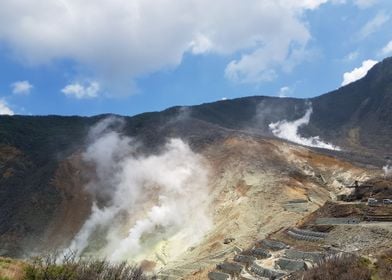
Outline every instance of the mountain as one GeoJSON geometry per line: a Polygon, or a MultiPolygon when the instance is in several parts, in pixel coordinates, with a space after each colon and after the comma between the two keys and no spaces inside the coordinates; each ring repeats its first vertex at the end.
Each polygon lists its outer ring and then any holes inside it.
{"type": "Polygon", "coordinates": [[[301,129],[301,133],[308,136],[318,135],[327,141],[332,141],[345,148],[363,152],[363,149],[380,155],[387,154],[391,149],[392,118],[390,117],[392,112],[392,58],[388,58],[373,67],[366,76],[362,79],[324,95],[306,100],[290,98],[261,97],[257,96],[217,102],[209,104],[205,104],[192,108],[192,116],[223,127],[235,129],[242,129],[252,127],[261,130],[263,135],[271,135],[268,124],[284,119],[293,121],[304,114],[307,101],[314,108],[309,124],[301,129]]]}
{"type": "MultiPolygon", "coordinates": [[[[175,107],[159,112],[146,113],[131,117],[103,115],[93,117],[29,116],[0,116],[0,245],[0,255],[16,257],[27,256],[47,249],[68,245],[81,229],[94,211],[94,207],[110,207],[110,194],[92,194],[86,186],[98,180],[96,166],[84,160],[89,147],[104,137],[113,137],[118,145],[134,146],[125,152],[135,158],[134,162],[152,161],[171,150],[165,144],[169,139],[178,138],[188,143],[192,151],[205,159],[205,168],[209,170],[209,195],[211,200],[207,207],[212,216],[213,226],[195,249],[186,251],[182,256],[189,262],[224,249],[219,240],[234,235],[238,246],[244,246],[257,239],[303,218],[340,191],[338,185],[349,185],[356,180],[365,180],[381,173],[381,168],[392,147],[392,58],[388,58],[374,66],[363,79],[326,94],[311,99],[279,98],[260,96],[247,97],[187,107],[175,107]],[[316,137],[340,147],[342,151],[333,151],[317,148],[303,147],[278,138],[271,130],[270,124],[283,121],[292,122],[304,117],[311,107],[312,112],[308,123],[298,127],[301,137],[316,137]],[[298,199],[310,201],[302,210],[288,211],[281,215],[282,207],[290,208],[287,202],[298,199]],[[260,211],[266,214],[259,218],[260,211]]],[[[146,198],[139,204],[147,209],[159,198],[152,192],[151,199],[146,198]]],[[[170,261],[170,257],[153,257],[154,261],[163,264],[170,261]]],[[[103,241],[98,237],[92,248],[99,246],[103,241]]],[[[123,166],[109,170],[118,172],[123,166]]],[[[113,184],[112,178],[108,178],[107,184],[113,184]]],[[[118,155],[118,161],[123,160],[122,155],[118,155]]]]}
{"type": "Polygon", "coordinates": [[[343,145],[355,148],[363,149],[364,148],[372,152],[387,155],[392,146],[391,137],[392,120],[391,116],[392,110],[392,58],[388,58],[373,67],[364,78],[330,93],[312,99],[312,102],[314,110],[309,127],[319,132],[319,135],[331,139],[338,137],[343,145]]]}

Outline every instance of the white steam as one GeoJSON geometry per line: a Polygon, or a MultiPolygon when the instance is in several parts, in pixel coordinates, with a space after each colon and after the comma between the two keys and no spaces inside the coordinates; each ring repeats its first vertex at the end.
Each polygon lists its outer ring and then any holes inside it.
{"type": "Polygon", "coordinates": [[[269,127],[273,134],[277,137],[288,140],[292,142],[307,146],[320,148],[334,150],[341,150],[338,146],[328,143],[322,141],[319,136],[315,136],[307,138],[303,137],[298,133],[298,129],[302,126],[309,125],[310,117],[313,111],[311,105],[307,110],[304,116],[299,119],[289,122],[291,121],[284,120],[269,124],[269,127]]]}
{"type": "Polygon", "coordinates": [[[387,161],[389,162],[384,166],[383,166],[382,170],[383,169],[385,177],[388,177],[386,178],[392,177],[392,168],[391,161],[387,161]]]}
{"type": "Polygon", "coordinates": [[[163,254],[165,259],[174,258],[185,250],[199,241],[210,228],[211,222],[207,209],[208,201],[208,176],[203,159],[192,151],[186,143],[179,139],[171,139],[159,154],[146,156],[141,155],[137,151],[138,145],[132,139],[112,130],[121,123],[120,119],[110,118],[101,122],[90,131],[90,139],[95,139],[84,154],[84,159],[96,169],[96,179],[88,185],[88,189],[95,198],[90,216],[72,242],[68,249],[106,256],[113,261],[118,261],[130,259],[147,258],[152,255],[163,254]],[[155,252],[162,242],[166,244],[164,252],[155,252]]]}

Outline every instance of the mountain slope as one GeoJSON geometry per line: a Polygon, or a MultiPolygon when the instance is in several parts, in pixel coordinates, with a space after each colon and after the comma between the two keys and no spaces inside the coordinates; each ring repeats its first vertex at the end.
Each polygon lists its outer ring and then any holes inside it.
{"type": "MultiPolygon", "coordinates": [[[[300,128],[300,133],[305,136],[317,136],[342,147],[346,152],[334,152],[338,157],[330,167],[322,167],[331,175],[337,166],[348,166],[342,158],[355,159],[355,154],[366,155],[365,159],[372,163],[368,155],[373,155],[381,160],[391,150],[392,124],[392,59],[387,59],[373,67],[365,78],[335,91],[309,100],[256,96],[222,101],[190,107],[174,107],[161,112],[147,113],[131,117],[124,117],[118,132],[130,137],[141,143],[136,152],[147,155],[159,153],[168,138],[180,138],[185,140],[193,150],[207,157],[210,164],[215,165],[222,153],[229,157],[217,165],[227,166],[231,162],[244,166],[261,164],[255,172],[265,174],[270,168],[288,180],[299,177],[295,172],[295,164],[289,158],[265,160],[281,152],[286,143],[275,139],[268,145],[261,141],[270,141],[273,136],[269,128],[270,123],[285,120],[292,121],[302,117],[311,104],[313,111],[308,125],[300,128]],[[260,149],[260,158],[252,160],[252,149],[260,149]]],[[[89,143],[89,132],[92,126],[110,116],[103,115],[89,118],[49,116],[45,117],[11,116],[0,116],[0,240],[1,244],[0,255],[19,256],[54,244],[59,245],[70,240],[80,228],[86,218],[90,215],[92,199],[83,189],[91,179],[90,168],[82,161],[82,155],[89,143]]],[[[351,166],[345,178],[349,181],[375,171],[364,170],[356,173],[358,167],[351,166]]],[[[231,192],[230,185],[239,186],[239,193],[246,192],[247,187],[232,179],[221,192],[231,192]]],[[[304,162],[312,169],[317,168],[308,162],[319,155],[308,149],[304,152],[299,148],[301,153],[309,153],[304,162]]],[[[323,187],[311,177],[302,188],[309,189],[313,183],[312,191],[323,187]]],[[[306,166],[298,171],[300,178],[308,176],[306,166]]],[[[238,166],[227,167],[227,172],[234,172],[238,166]]],[[[230,205],[237,205],[230,198],[226,198],[230,205]]],[[[219,181],[214,188],[222,187],[223,182],[219,181]]],[[[324,193],[320,201],[326,200],[328,195],[324,193]]],[[[332,153],[318,150],[319,153],[332,153]]]]}
{"type": "Polygon", "coordinates": [[[392,117],[392,58],[388,58],[373,67],[364,78],[330,93],[312,99],[314,111],[309,127],[310,131],[313,127],[321,136],[331,139],[338,136],[341,142],[348,146],[353,147],[353,142],[359,146],[381,154],[389,152],[392,147],[392,117]]]}

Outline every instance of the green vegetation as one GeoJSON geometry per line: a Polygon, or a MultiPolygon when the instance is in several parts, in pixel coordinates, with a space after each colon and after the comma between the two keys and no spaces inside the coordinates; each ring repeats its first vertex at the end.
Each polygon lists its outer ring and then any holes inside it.
{"type": "Polygon", "coordinates": [[[143,274],[142,270],[138,267],[130,265],[125,262],[113,264],[106,260],[83,259],[77,258],[72,254],[64,257],[59,263],[55,254],[35,258],[32,263],[27,265],[25,269],[25,274],[22,280],[142,280],[147,279],[143,274]]]}
{"type": "Polygon", "coordinates": [[[386,279],[390,279],[392,274],[392,249],[385,252],[377,258],[377,262],[375,265],[375,271],[376,269],[375,277],[372,279],[378,279],[382,280],[386,279]]]}
{"type": "Polygon", "coordinates": [[[318,266],[303,272],[298,272],[291,276],[290,279],[313,280],[353,280],[351,279],[360,280],[387,280],[391,279],[392,271],[392,250],[388,250],[377,257],[377,260],[373,265],[370,260],[366,258],[354,255],[348,255],[340,257],[333,257],[323,261],[318,266]]]}
{"type": "Polygon", "coordinates": [[[13,259],[0,257],[0,280],[21,280],[24,274],[24,269],[25,265],[23,262],[16,260],[13,259]]]}
{"type": "Polygon", "coordinates": [[[106,260],[83,259],[77,258],[74,253],[65,255],[59,260],[58,254],[49,254],[41,257],[36,257],[28,262],[7,258],[0,258],[0,280],[145,280],[147,279],[142,270],[138,267],[125,262],[113,264],[106,260]]]}
{"type": "Polygon", "coordinates": [[[372,272],[369,266],[370,262],[366,259],[353,255],[342,257],[333,257],[323,261],[316,267],[308,270],[304,272],[295,279],[312,280],[350,280],[354,279],[359,280],[371,280],[372,272]]]}

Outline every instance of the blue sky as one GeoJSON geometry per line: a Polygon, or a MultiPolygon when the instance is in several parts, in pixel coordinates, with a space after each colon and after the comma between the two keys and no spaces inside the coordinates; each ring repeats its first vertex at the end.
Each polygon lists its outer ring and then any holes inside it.
{"type": "Polygon", "coordinates": [[[93,1],[73,0],[22,0],[14,1],[0,0],[0,114],[51,115],[92,115],[104,113],[131,115],[143,112],[160,110],[177,105],[190,105],[252,95],[286,96],[306,98],[328,92],[363,76],[373,64],[392,54],[392,0],[217,0],[213,2],[205,0],[97,0],[93,1]]]}

